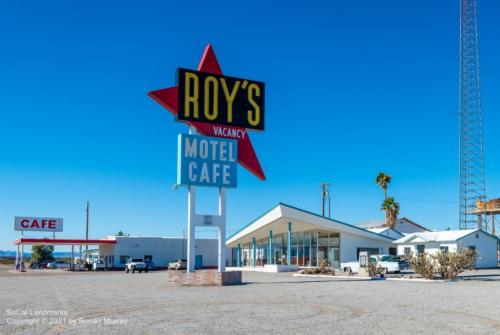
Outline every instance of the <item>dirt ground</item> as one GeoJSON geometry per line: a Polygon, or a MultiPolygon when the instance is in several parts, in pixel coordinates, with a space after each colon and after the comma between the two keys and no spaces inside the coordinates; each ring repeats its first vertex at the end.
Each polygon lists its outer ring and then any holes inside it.
{"type": "Polygon", "coordinates": [[[60,270],[39,270],[16,274],[8,267],[0,266],[0,334],[239,334],[421,334],[500,334],[500,270],[480,271],[471,272],[458,281],[441,283],[385,281],[356,281],[340,279],[294,277],[290,274],[276,274],[243,272],[244,285],[225,287],[167,287],[167,271],[130,274],[122,272],[76,273],[60,270]]]}

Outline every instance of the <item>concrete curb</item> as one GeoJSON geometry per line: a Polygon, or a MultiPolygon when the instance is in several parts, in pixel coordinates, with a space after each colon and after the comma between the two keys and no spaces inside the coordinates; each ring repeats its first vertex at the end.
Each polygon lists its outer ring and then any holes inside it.
{"type": "Polygon", "coordinates": [[[335,276],[331,275],[311,274],[313,275],[305,274],[293,274],[293,277],[302,277],[315,278],[319,278],[338,279],[347,279],[357,281],[366,281],[379,280],[383,280],[387,278],[380,278],[366,277],[346,276],[335,276]]]}
{"type": "Polygon", "coordinates": [[[395,281],[417,282],[426,282],[430,283],[437,282],[441,283],[448,282],[453,282],[456,280],[451,280],[435,279],[431,280],[422,278],[411,278],[413,279],[407,278],[386,278],[386,280],[395,281]]]}

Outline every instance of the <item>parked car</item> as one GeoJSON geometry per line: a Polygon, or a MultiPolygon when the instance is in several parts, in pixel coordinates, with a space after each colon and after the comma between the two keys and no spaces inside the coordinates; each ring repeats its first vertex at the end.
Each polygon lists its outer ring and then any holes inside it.
{"type": "MultiPolygon", "coordinates": [[[[387,255],[370,255],[370,262],[374,264],[378,268],[380,273],[384,274],[391,273],[400,273],[399,263],[395,261],[389,261],[384,258],[382,261],[382,256],[389,256],[387,255]]],[[[341,263],[341,269],[345,272],[350,273],[348,274],[354,273],[358,273],[360,268],[359,261],[351,262],[341,263]]]]}
{"type": "Polygon", "coordinates": [[[399,273],[400,271],[399,262],[394,260],[393,259],[394,256],[390,255],[371,255],[370,258],[373,263],[375,263],[380,272],[380,273],[384,274],[393,273],[399,273]]]}
{"type": "Polygon", "coordinates": [[[102,258],[94,258],[92,264],[92,270],[95,271],[101,270],[105,270],[105,264],[102,258]]]}
{"type": "Polygon", "coordinates": [[[168,270],[179,270],[186,269],[187,267],[187,260],[183,259],[178,259],[174,261],[169,263],[168,266],[168,270]]]}
{"type": "Polygon", "coordinates": [[[47,264],[47,268],[50,269],[66,269],[70,268],[70,263],[66,261],[59,261],[61,260],[57,261],[50,262],[47,264]]]}
{"type": "Polygon", "coordinates": [[[387,261],[394,262],[398,262],[400,270],[406,270],[410,268],[410,266],[407,261],[398,256],[397,256],[386,255],[381,258],[381,261],[387,261]]]}
{"type": "Polygon", "coordinates": [[[48,262],[46,261],[35,261],[31,263],[30,266],[31,269],[42,269],[47,267],[48,262]]]}
{"type": "Polygon", "coordinates": [[[143,262],[146,264],[146,268],[150,271],[155,271],[156,269],[156,267],[153,261],[149,260],[143,262]]]}
{"type": "Polygon", "coordinates": [[[128,273],[130,272],[135,273],[135,271],[139,271],[139,273],[142,273],[142,271],[148,272],[148,267],[147,269],[146,265],[142,259],[132,258],[134,259],[129,258],[126,263],[125,268],[125,272],[128,273]]]}

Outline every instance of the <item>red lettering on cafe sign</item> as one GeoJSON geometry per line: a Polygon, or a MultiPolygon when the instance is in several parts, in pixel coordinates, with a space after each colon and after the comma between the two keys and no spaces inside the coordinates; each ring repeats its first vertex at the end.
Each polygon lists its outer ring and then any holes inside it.
{"type": "Polygon", "coordinates": [[[54,218],[32,217],[15,217],[14,222],[14,230],[19,231],[39,231],[62,232],[63,230],[63,218],[54,218]]]}

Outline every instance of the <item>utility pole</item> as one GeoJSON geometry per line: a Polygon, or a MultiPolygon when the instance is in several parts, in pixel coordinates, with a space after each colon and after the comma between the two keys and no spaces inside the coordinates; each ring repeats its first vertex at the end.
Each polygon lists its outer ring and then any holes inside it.
{"type": "MultiPolygon", "coordinates": [[[[87,201],[86,210],[86,240],[88,240],[89,236],[88,237],[89,231],[89,201],[87,201]]],[[[85,250],[86,248],[86,258],[88,258],[88,245],[87,243],[85,250]]]]}
{"type": "Polygon", "coordinates": [[[330,183],[322,182],[320,185],[320,186],[322,190],[322,215],[324,218],[325,214],[325,207],[326,201],[328,198],[328,217],[331,218],[331,201],[329,189],[330,183]]]}

